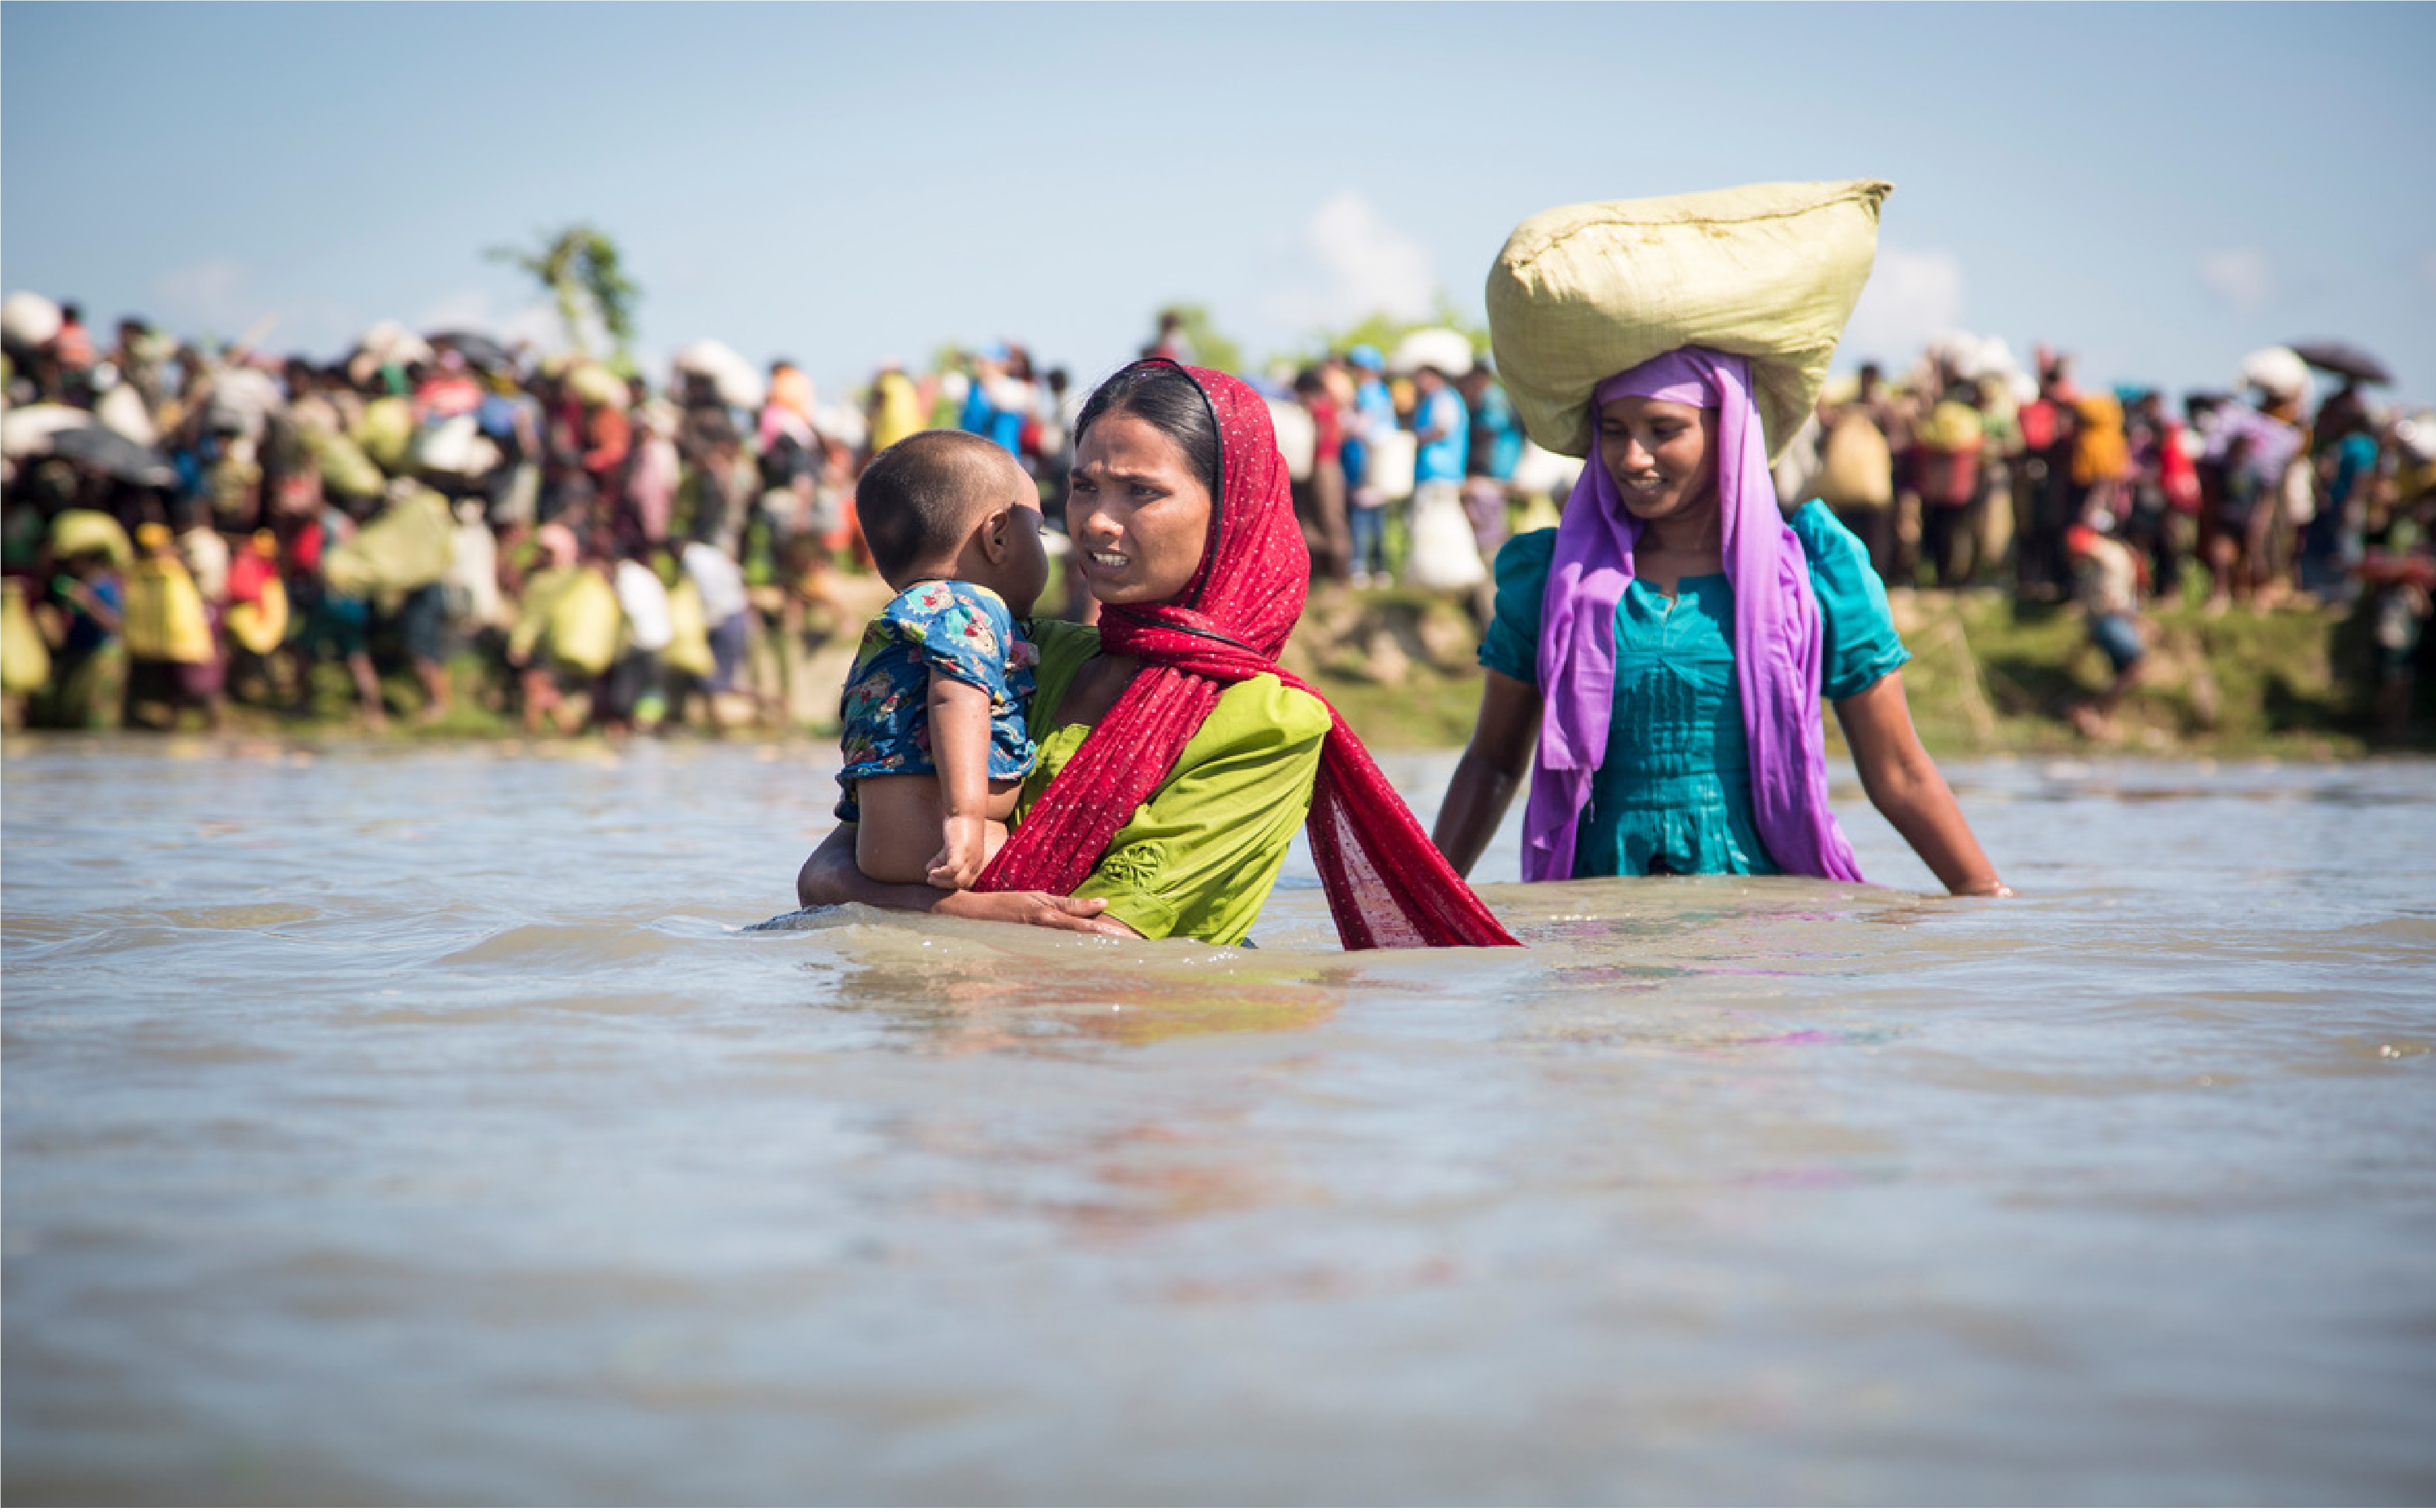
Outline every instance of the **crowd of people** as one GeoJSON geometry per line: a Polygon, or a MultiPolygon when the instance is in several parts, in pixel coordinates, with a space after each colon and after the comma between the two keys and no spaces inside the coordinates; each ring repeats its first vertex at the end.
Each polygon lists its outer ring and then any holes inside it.
{"type": "Polygon", "coordinates": [[[2104,733],[2114,704],[2136,678],[2145,649],[2144,607],[2192,599],[2214,610],[2300,601],[2370,613],[2374,625],[2379,723],[2390,738],[2403,729],[2436,572],[2428,548],[2436,513],[2436,415],[2372,407],[2363,383],[2382,373],[2356,353],[2327,356],[2355,368],[2322,381],[2297,351],[2270,347],[2243,362],[2239,392],[2188,392],[2178,407],[2155,388],[2079,386],[2067,356],[2040,350],[2028,374],[2014,368],[2002,344],[1960,338],[1935,344],[1897,387],[1872,363],[1827,400],[1777,472],[1786,497],[1820,495],[1866,543],[1888,583],[2003,584],[2027,602],[2077,600],[2115,674],[2113,686],[2072,716],[2086,733],[2104,733]]]}
{"type": "MultiPolygon", "coordinates": [[[[294,709],[341,688],[373,730],[397,716],[443,721],[461,697],[450,664],[472,653],[530,731],[785,721],[802,647],[839,627],[835,575],[871,570],[853,511],[855,481],[872,456],[920,428],[959,427],[998,441],[1035,478],[1053,530],[1061,519],[1073,419],[1087,392],[1014,343],[992,344],[918,373],[890,361],[851,402],[825,405],[792,361],[757,369],[716,341],[686,348],[660,385],[573,352],[537,355],[468,331],[417,336],[384,322],[336,362],[181,342],[132,317],[100,337],[76,307],[20,293],[6,306],[5,676],[9,721],[77,729],[220,720],[224,699],[294,709]]],[[[2142,605],[2197,583],[2218,603],[2370,598],[2390,723],[2406,717],[2430,588],[2431,423],[2374,411],[2355,380],[2312,406],[2312,374],[2289,352],[2253,360],[2246,393],[2186,395],[2077,387],[2068,359],[2042,352],[2026,378],[1993,343],[1942,342],[1893,382],[1873,364],[1830,393],[1775,469],[1786,503],[1819,495],[1865,542],[1888,584],[2001,585],[2029,600],[2080,600],[2118,685],[2084,713],[2094,733],[2139,669],[2142,605]]],[[[1514,532],[1554,523],[1577,466],[1531,445],[1489,363],[1457,332],[1430,330],[1386,353],[1366,343],[1246,378],[1270,406],[1316,578],[1360,588],[1397,583],[1466,596],[1486,622],[1497,547],[1514,532]]],[[[1088,621],[1093,608],[1068,551],[1045,609],[1088,621]]],[[[1167,314],[1146,353],[1194,359],[1182,320],[1167,314]]]]}

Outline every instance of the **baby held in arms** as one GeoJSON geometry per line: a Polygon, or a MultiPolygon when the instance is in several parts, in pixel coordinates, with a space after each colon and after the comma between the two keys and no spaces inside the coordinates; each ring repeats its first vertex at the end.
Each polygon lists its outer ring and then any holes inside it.
{"type": "Polygon", "coordinates": [[[1036,755],[1025,725],[1036,653],[1017,633],[1046,584],[1049,570],[1035,485],[1009,452],[982,437],[959,431],[925,431],[899,442],[875,459],[857,486],[856,512],[876,567],[896,595],[866,628],[844,691],[840,819],[856,826],[856,865],[874,881],[967,889],[1006,838],[1005,824],[1036,755]]]}

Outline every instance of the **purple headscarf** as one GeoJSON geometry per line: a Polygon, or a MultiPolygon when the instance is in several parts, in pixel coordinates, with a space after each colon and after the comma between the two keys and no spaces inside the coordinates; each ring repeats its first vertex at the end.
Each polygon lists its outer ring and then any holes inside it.
{"type": "MultiPolygon", "coordinates": [[[[1718,409],[1715,436],[1724,570],[1734,590],[1733,657],[1747,736],[1756,828],[1770,857],[1784,873],[1860,881],[1851,848],[1829,808],[1818,703],[1824,634],[1804,552],[1778,506],[1746,358],[1687,346],[1604,380],[1593,392],[1594,407],[1628,395],[1718,409]]],[[[1544,595],[1538,669],[1545,709],[1525,815],[1522,873],[1526,880],[1560,880],[1573,877],[1575,828],[1606,749],[1615,700],[1616,613],[1633,573],[1633,547],[1640,530],[1594,445],[1562,513],[1544,595]]]]}

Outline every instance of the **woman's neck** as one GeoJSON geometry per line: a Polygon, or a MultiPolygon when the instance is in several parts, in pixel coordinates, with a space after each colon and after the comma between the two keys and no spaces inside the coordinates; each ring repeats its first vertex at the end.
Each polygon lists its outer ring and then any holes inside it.
{"type": "Polygon", "coordinates": [[[1131,682],[1140,664],[1131,655],[1101,652],[1088,659],[1079,669],[1059,703],[1055,719],[1059,724],[1095,726],[1103,720],[1131,682]]]}
{"type": "Polygon", "coordinates": [[[1642,522],[1640,538],[1635,550],[1636,573],[1659,591],[1672,595],[1680,577],[1709,575],[1722,569],[1722,513],[1714,492],[1702,504],[1678,514],[1642,522]]]}

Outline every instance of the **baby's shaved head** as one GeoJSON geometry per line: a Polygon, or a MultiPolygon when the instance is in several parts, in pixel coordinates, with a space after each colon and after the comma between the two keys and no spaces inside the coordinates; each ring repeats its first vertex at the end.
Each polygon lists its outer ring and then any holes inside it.
{"type": "Polygon", "coordinates": [[[875,565],[892,586],[901,586],[899,578],[927,558],[954,552],[974,525],[988,510],[1012,501],[1006,493],[1019,468],[1010,453],[986,438],[958,430],[930,430],[914,433],[879,453],[863,473],[856,490],[856,512],[875,565]]]}

